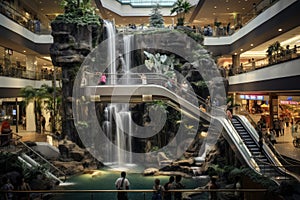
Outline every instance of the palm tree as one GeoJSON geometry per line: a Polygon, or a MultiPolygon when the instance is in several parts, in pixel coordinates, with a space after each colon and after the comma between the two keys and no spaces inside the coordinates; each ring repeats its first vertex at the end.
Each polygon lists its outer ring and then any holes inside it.
{"type": "MultiPolygon", "coordinates": [[[[55,100],[58,105],[60,101],[59,99],[61,98],[58,98],[54,100],[53,95],[53,91],[54,91],[53,87],[44,84],[39,88],[34,88],[31,86],[27,86],[23,88],[22,88],[20,92],[21,96],[25,98],[25,103],[27,106],[29,102],[33,100],[34,102],[34,111],[36,128],[36,132],[40,132],[41,131],[40,127],[40,123],[39,120],[42,113],[43,105],[44,104],[42,104],[44,100],[47,100],[48,104],[47,102],[45,109],[51,112],[52,113],[58,113],[53,111],[58,108],[57,104],[54,109],[54,106],[52,106],[56,104],[54,102],[55,100]]],[[[53,117],[55,116],[50,116],[53,117]]],[[[53,131],[53,126],[52,129],[53,131]]]]}
{"type": "Polygon", "coordinates": [[[185,15],[185,14],[189,12],[191,8],[191,3],[186,0],[178,0],[175,4],[173,8],[171,10],[171,15],[175,13],[177,14],[177,26],[182,26],[184,25],[185,15]]]}

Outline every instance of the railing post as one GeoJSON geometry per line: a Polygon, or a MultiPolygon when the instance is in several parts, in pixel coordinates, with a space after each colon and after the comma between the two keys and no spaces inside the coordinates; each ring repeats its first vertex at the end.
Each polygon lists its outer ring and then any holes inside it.
{"type": "Polygon", "coordinates": [[[147,193],[143,192],[144,200],[146,200],[146,194],[147,193]]]}

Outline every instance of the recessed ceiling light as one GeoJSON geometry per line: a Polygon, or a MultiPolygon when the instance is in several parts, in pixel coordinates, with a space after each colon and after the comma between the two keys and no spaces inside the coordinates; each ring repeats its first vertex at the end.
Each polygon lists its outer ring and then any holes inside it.
{"type": "Polygon", "coordinates": [[[234,55],[237,55],[237,53],[234,53],[234,55]]]}
{"type": "Polygon", "coordinates": [[[240,51],[243,51],[243,49],[240,49],[240,51]]]}
{"type": "Polygon", "coordinates": [[[214,9],[218,8],[216,7],[218,6],[214,6],[214,9]]]}
{"type": "Polygon", "coordinates": [[[213,13],[213,15],[216,15],[216,13],[213,13]]]}
{"type": "Polygon", "coordinates": [[[26,53],[26,50],[23,50],[24,53],[26,53]]]}
{"type": "Polygon", "coordinates": [[[283,30],[280,28],[277,30],[280,32],[283,30]]]}
{"type": "Polygon", "coordinates": [[[242,9],[243,10],[245,10],[244,6],[242,9]]]}
{"type": "Polygon", "coordinates": [[[252,44],[250,44],[250,46],[255,46],[252,44]]]}
{"type": "Polygon", "coordinates": [[[229,8],[225,8],[228,10],[229,10],[229,8]]]}

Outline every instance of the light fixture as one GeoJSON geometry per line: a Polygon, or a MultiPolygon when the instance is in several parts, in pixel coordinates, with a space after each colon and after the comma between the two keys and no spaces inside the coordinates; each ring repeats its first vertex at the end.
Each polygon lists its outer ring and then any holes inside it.
{"type": "Polygon", "coordinates": [[[218,6],[214,6],[214,9],[218,8],[216,7],[218,6]]]}
{"type": "Polygon", "coordinates": [[[243,51],[243,49],[240,49],[240,51],[243,51]]]}
{"type": "Polygon", "coordinates": [[[255,46],[252,44],[250,44],[250,46],[255,46]]]}
{"type": "Polygon", "coordinates": [[[277,30],[280,32],[283,30],[280,28],[277,30]]]}

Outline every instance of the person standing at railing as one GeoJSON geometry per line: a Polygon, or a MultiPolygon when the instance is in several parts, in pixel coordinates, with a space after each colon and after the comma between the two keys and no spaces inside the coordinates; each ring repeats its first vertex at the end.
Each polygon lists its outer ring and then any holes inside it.
{"type": "Polygon", "coordinates": [[[98,82],[98,85],[105,85],[106,83],[106,78],[107,80],[105,73],[101,73],[101,75],[98,82]]]}
{"type": "Polygon", "coordinates": [[[144,85],[147,84],[147,78],[145,74],[143,72],[140,77],[142,81],[143,86],[144,85]]]}
{"type": "MultiPolygon", "coordinates": [[[[182,176],[180,175],[176,175],[175,178],[174,189],[177,190],[184,189],[185,187],[181,182],[182,176]]],[[[182,192],[174,192],[174,200],[182,200],[182,192]]]]}
{"type": "MultiPolygon", "coordinates": [[[[130,185],[130,183],[128,179],[126,177],[126,172],[124,171],[121,172],[121,177],[116,180],[115,185],[118,191],[119,190],[128,190],[130,185]]],[[[128,200],[128,197],[127,192],[118,192],[117,197],[118,200],[128,200]]]]}
{"type": "Polygon", "coordinates": [[[162,200],[162,195],[165,190],[163,186],[161,185],[160,184],[160,178],[159,180],[158,178],[154,180],[153,190],[154,190],[152,197],[152,200],[162,200]]]}
{"type": "MultiPolygon", "coordinates": [[[[1,188],[0,189],[1,190],[11,191],[14,190],[14,186],[10,183],[9,177],[8,179],[5,175],[2,179],[2,184],[3,184],[1,188]]],[[[9,192],[6,193],[4,193],[0,195],[4,198],[3,199],[7,200],[11,200],[15,198],[14,197],[13,193],[9,192]]]]}
{"type": "Polygon", "coordinates": [[[170,190],[174,189],[174,183],[175,179],[174,176],[170,176],[169,180],[166,184],[165,182],[164,189],[165,189],[164,196],[164,200],[172,200],[172,192],[168,192],[168,190],[170,190]]]}

